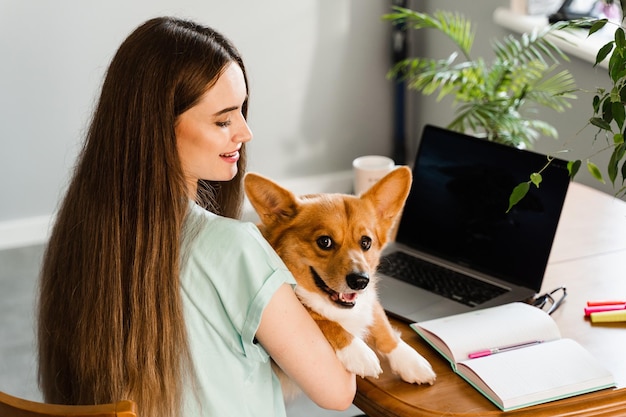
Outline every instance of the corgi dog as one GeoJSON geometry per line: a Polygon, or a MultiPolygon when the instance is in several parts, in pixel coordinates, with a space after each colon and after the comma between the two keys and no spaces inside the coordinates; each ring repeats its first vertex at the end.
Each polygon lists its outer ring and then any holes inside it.
{"type": "MultiPolygon", "coordinates": [[[[260,218],[259,229],[292,273],[297,283],[295,293],[319,326],[347,370],[362,377],[378,377],[382,371],[377,353],[388,361],[393,372],[409,383],[434,383],[436,376],[427,360],[400,338],[399,333],[393,329],[378,299],[376,287],[376,271],[382,250],[390,238],[391,231],[399,217],[411,185],[411,171],[406,167],[397,167],[360,196],[323,193],[297,196],[265,177],[252,173],[246,175],[244,185],[247,197],[260,218]]],[[[287,378],[278,371],[285,393],[294,392],[285,388],[287,378]]]]}

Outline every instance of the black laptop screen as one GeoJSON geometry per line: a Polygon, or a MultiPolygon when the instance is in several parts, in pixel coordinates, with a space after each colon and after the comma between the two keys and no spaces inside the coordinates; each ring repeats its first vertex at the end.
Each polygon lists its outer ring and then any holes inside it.
{"type": "Polygon", "coordinates": [[[508,203],[512,189],[546,164],[546,156],[491,142],[432,126],[425,126],[413,170],[413,185],[405,207],[397,237],[398,242],[449,261],[537,291],[540,289],[569,182],[566,161],[555,160],[543,174],[543,182],[539,188],[532,186],[525,198],[506,214],[508,203]]]}

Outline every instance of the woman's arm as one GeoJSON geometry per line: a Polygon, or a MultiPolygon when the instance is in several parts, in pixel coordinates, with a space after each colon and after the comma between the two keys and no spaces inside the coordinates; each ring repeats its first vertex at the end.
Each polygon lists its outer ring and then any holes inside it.
{"type": "Polygon", "coordinates": [[[283,371],[298,384],[308,397],[321,407],[329,409],[344,410],[350,406],[356,392],[356,380],[355,375],[346,371],[317,325],[302,305],[289,285],[284,284],[276,292],[265,309],[256,335],[257,339],[283,371]]]}

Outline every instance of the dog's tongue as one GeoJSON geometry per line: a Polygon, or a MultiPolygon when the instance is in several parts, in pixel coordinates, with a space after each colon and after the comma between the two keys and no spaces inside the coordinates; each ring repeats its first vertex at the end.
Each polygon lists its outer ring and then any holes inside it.
{"type": "Polygon", "coordinates": [[[357,293],[341,293],[340,296],[341,300],[345,302],[353,302],[355,301],[357,297],[357,293]]]}

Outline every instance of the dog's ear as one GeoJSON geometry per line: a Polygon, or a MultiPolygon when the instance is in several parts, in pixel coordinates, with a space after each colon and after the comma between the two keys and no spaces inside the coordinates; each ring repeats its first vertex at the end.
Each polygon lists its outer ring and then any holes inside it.
{"type": "Polygon", "coordinates": [[[248,173],[244,179],[244,188],[250,202],[259,216],[262,224],[269,225],[278,222],[283,222],[288,218],[294,217],[297,212],[298,206],[295,195],[269,179],[258,174],[248,173]]]}
{"type": "Polygon", "coordinates": [[[375,207],[378,219],[383,222],[387,223],[390,228],[400,214],[411,187],[412,177],[411,170],[406,166],[400,166],[389,173],[375,184],[360,197],[362,199],[370,200],[375,207]]]}

